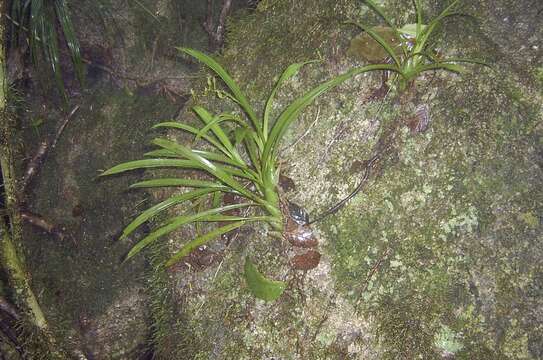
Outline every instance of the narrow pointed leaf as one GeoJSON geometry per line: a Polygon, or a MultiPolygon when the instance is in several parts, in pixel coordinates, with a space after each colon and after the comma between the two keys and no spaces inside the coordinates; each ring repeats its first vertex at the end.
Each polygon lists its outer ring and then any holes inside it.
{"type": "Polygon", "coordinates": [[[416,51],[422,50],[426,46],[426,42],[437,26],[443,19],[450,16],[454,16],[455,14],[451,12],[458,2],[458,0],[455,0],[438,16],[431,21],[426,28],[421,30],[420,36],[417,39],[416,51]]]}
{"type": "Polygon", "coordinates": [[[295,121],[298,116],[305,107],[306,107],[317,97],[328,90],[357,75],[365,72],[377,70],[383,70],[398,71],[397,67],[393,65],[377,64],[353,69],[326,82],[314,88],[303,96],[297,99],[286,108],[281,114],[274,125],[271,131],[262,156],[262,161],[269,161],[274,155],[277,150],[277,144],[293,121],[295,121]]]}
{"type": "Polygon", "coordinates": [[[180,187],[203,188],[213,188],[223,190],[227,190],[228,188],[221,184],[216,182],[200,180],[190,179],[168,178],[164,178],[160,179],[155,179],[138,182],[131,185],[130,188],[141,188],[164,187],[180,187]]]}
{"type": "Polygon", "coordinates": [[[234,115],[230,114],[222,114],[214,117],[212,121],[206,124],[199,132],[196,136],[196,140],[198,140],[202,135],[207,133],[213,126],[217,126],[220,127],[220,123],[225,121],[229,121],[234,122],[243,128],[247,128],[248,126],[242,119],[234,115]]]}
{"type": "MultiPolygon", "coordinates": [[[[227,149],[229,153],[229,157],[234,157],[237,161],[240,157],[227,136],[221,128],[215,121],[218,117],[213,117],[204,107],[196,106],[192,108],[194,111],[207,126],[207,124],[225,149],[227,149]]],[[[196,137],[204,135],[200,130],[196,136],[196,137]]]]}
{"type": "Polygon", "coordinates": [[[200,164],[201,168],[205,170],[212,175],[244,196],[254,201],[261,202],[259,198],[245,188],[222,168],[201,156],[192,152],[189,148],[171,141],[163,139],[156,139],[152,142],[157,145],[180,154],[191,160],[200,164]]]}
{"type": "Polygon", "coordinates": [[[240,227],[244,225],[247,221],[238,221],[233,223],[220,227],[214,230],[196,238],[187,243],[166,262],[164,266],[168,267],[176,263],[189,254],[195,249],[205,244],[219,236],[230,231],[240,227]]]}
{"type": "Polygon", "coordinates": [[[449,58],[439,61],[442,63],[462,63],[471,64],[482,65],[487,67],[492,68],[492,65],[482,60],[466,58],[449,58]]]}
{"type": "Polygon", "coordinates": [[[253,109],[237,84],[224,68],[211,57],[197,50],[186,48],[177,48],[178,50],[186,53],[196,58],[205,64],[217,74],[224,82],[232,92],[234,97],[249,117],[258,133],[262,134],[262,125],[253,109]]]}
{"type": "Polygon", "coordinates": [[[165,225],[154,230],[150,234],[140,241],[130,250],[125,259],[125,261],[129,259],[138,253],[144,248],[159,238],[172,232],[184,225],[194,222],[201,218],[230,210],[251,206],[254,204],[246,204],[239,204],[229,205],[218,208],[212,209],[192,215],[184,215],[170,219],[165,225]]]}
{"type": "Polygon", "coordinates": [[[80,51],[80,46],[73,25],[66,0],[57,0],[54,1],[57,17],[64,36],[64,39],[69,50],[75,72],[81,84],[84,84],[84,68],[80,51]]]}
{"type": "MultiPolygon", "coordinates": [[[[200,131],[200,129],[184,124],[176,122],[165,122],[154,125],[152,129],[165,127],[166,128],[173,128],[183,130],[192,134],[197,135],[200,131]]],[[[207,135],[204,134],[200,136],[207,141],[226,155],[228,156],[229,154],[228,150],[223,147],[218,141],[207,135]]]]}
{"type": "Polygon", "coordinates": [[[153,206],[142,213],[137,217],[129,224],[124,229],[120,239],[124,239],[134,231],[141,225],[145,222],[159,213],[171,207],[184,202],[204,195],[218,190],[210,187],[206,189],[201,189],[173,196],[153,206]]]}
{"type": "Polygon", "coordinates": [[[211,161],[214,161],[235,166],[242,169],[246,169],[248,167],[244,164],[241,164],[236,161],[221,154],[210,151],[191,149],[191,151],[195,154],[199,155],[211,161]]]}
{"type": "Polygon", "coordinates": [[[433,70],[439,70],[441,69],[450,71],[458,73],[462,73],[466,70],[461,66],[456,64],[446,63],[441,62],[439,63],[435,63],[422,66],[418,68],[418,72],[421,72],[433,70]]]}
{"type": "MultiPolygon", "coordinates": [[[[373,0],[365,0],[369,7],[373,9],[385,22],[393,31],[398,39],[401,39],[400,34],[395,26],[390,19],[383,11],[380,6],[376,4],[373,0]]],[[[404,51],[404,55],[405,53],[405,48],[403,47],[402,48],[404,51]]]]}
{"type": "Polygon", "coordinates": [[[244,269],[244,273],[247,284],[252,294],[256,297],[266,301],[274,301],[280,297],[286,288],[286,283],[281,281],[270,280],[260,273],[250,260],[246,258],[244,269]]]}
{"type": "Polygon", "coordinates": [[[142,160],[137,160],[123,163],[113,167],[105,171],[98,176],[106,176],[120,173],[124,172],[138,169],[155,168],[172,167],[187,168],[200,168],[199,164],[191,160],[171,159],[146,159],[142,160]]]}
{"type": "Polygon", "coordinates": [[[264,111],[263,120],[263,129],[264,139],[267,139],[269,127],[269,117],[271,112],[274,99],[276,93],[280,86],[286,81],[297,74],[304,65],[312,63],[317,62],[317,60],[313,60],[304,62],[291,64],[281,75],[273,89],[266,103],[264,111]]]}
{"type": "Polygon", "coordinates": [[[179,158],[179,155],[176,154],[168,150],[164,149],[156,149],[158,150],[153,150],[144,154],[143,156],[146,157],[165,158],[179,158]]]}
{"type": "Polygon", "coordinates": [[[422,20],[422,7],[420,1],[421,0],[416,0],[414,1],[415,5],[416,15],[417,16],[416,29],[415,33],[413,36],[416,38],[418,38],[421,33],[421,29],[423,25],[422,20]]]}

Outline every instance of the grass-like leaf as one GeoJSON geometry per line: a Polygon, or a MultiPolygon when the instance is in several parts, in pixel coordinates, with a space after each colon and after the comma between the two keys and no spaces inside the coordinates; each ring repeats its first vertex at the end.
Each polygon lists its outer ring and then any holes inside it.
{"type": "Polygon", "coordinates": [[[456,15],[454,10],[460,0],[454,0],[436,17],[427,24],[423,24],[422,6],[420,0],[414,0],[416,19],[415,23],[407,24],[398,29],[385,12],[372,0],[365,0],[366,4],[380,16],[398,37],[398,39],[406,39],[399,44],[404,53],[399,56],[395,53],[393,45],[388,42],[369,26],[352,22],[366,32],[378,43],[380,44],[394,62],[395,70],[400,76],[395,78],[399,80],[399,90],[402,91],[420,75],[424,72],[436,70],[443,70],[455,72],[461,72],[464,70],[462,66],[455,64],[460,62],[487,65],[483,62],[478,60],[464,59],[464,61],[455,61],[452,59],[438,59],[431,54],[433,50],[430,44],[430,39],[435,30],[445,18],[456,15]]]}
{"type": "Polygon", "coordinates": [[[266,103],[263,115],[263,123],[264,139],[266,141],[269,127],[269,120],[274,100],[276,93],[281,85],[289,79],[296,75],[300,70],[303,66],[312,63],[317,62],[316,60],[299,63],[292,64],[283,72],[278,80],[266,102],[266,103]]]}
{"type": "Polygon", "coordinates": [[[271,131],[264,150],[263,158],[267,160],[269,156],[274,156],[278,148],[278,143],[290,125],[295,121],[298,116],[314,99],[330,89],[340,84],[346,80],[364,72],[379,70],[388,70],[393,71],[397,70],[394,66],[386,64],[382,64],[378,65],[371,65],[351,70],[344,74],[336,77],[316,87],[301,97],[297,99],[283,111],[275,123],[271,131]]]}
{"type": "Polygon", "coordinates": [[[126,226],[120,238],[121,240],[129,235],[145,222],[159,213],[171,207],[184,202],[210,193],[218,190],[217,188],[209,187],[178,195],[172,196],[166,200],[159,203],[148,209],[142,213],[135,219],[131,223],[126,226]]]}
{"type": "Polygon", "coordinates": [[[66,99],[66,96],[60,63],[60,41],[64,41],[69,51],[73,68],[80,83],[84,84],[84,68],[81,56],[79,42],[76,35],[66,0],[12,0],[11,5],[11,19],[12,23],[11,32],[12,46],[15,47],[25,41],[30,45],[31,55],[34,65],[38,65],[44,61],[50,69],[59,91],[66,99]]]}
{"type": "Polygon", "coordinates": [[[242,221],[237,221],[218,228],[194,239],[187,243],[166,262],[164,266],[170,266],[176,263],[195,249],[205,244],[223,234],[236,229],[244,225],[247,221],[247,219],[243,219],[242,221]]]}
{"type": "Polygon", "coordinates": [[[193,179],[175,178],[163,178],[161,179],[155,179],[138,182],[131,185],[130,188],[142,188],[165,187],[178,187],[201,188],[215,188],[223,190],[230,189],[222,185],[211,181],[197,180],[193,179]]]}
{"type": "Polygon", "coordinates": [[[201,168],[222,182],[246,197],[249,199],[259,202],[259,199],[253,194],[244,188],[244,186],[237,181],[231,176],[220,166],[206,159],[202,156],[192,151],[187,147],[171,141],[163,139],[154,139],[153,143],[186,157],[191,162],[199,164],[201,168]]]}
{"type": "Polygon", "coordinates": [[[129,171],[140,169],[156,168],[175,167],[189,169],[196,169],[200,168],[199,164],[195,162],[190,160],[170,159],[146,159],[142,160],[137,160],[124,163],[118,165],[103,172],[100,176],[107,176],[117,174],[124,172],[129,171]]]}
{"type": "Polygon", "coordinates": [[[259,134],[262,134],[262,126],[254,110],[246,98],[237,84],[224,68],[211,57],[195,49],[183,48],[177,48],[177,49],[194,57],[205,64],[217,74],[224,82],[232,92],[234,97],[249,117],[256,130],[259,134]]]}
{"type": "Polygon", "coordinates": [[[173,218],[165,225],[156,229],[140,241],[130,250],[125,259],[125,261],[129,259],[138,253],[144,248],[159,238],[176,230],[184,225],[189,224],[210,215],[214,215],[219,213],[242,208],[255,205],[251,203],[246,203],[244,204],[234,204],[208,210],[190,215],[184,215],[173,218]]]}

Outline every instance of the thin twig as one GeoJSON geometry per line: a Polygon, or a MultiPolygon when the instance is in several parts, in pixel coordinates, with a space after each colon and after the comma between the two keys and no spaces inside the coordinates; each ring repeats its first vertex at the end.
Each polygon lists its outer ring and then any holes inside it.
{"type": "Polygon", "coordinates": [[[21,219],[25,222],[34,226],[42,230],[51,235],[56,237],[60,240],[63,240],[70,236],[65,233],[65,229],[58,226],[52,223],[40,215],[24,210],[20,210],[21,219]]]}
{"type": "Polygon", "coordinates": [[[25,171],[21,188],[21,192],[24,193],[31,182],[39,172],[49,152],[55,148],[58,141],[62,133],[70,120],[80,107],[77,104],[72,110],[63,120],[61,124],[58,128],[52,141],[48,141],[46,140],[41,142],[36,153],[30,161],[25,171]]]}

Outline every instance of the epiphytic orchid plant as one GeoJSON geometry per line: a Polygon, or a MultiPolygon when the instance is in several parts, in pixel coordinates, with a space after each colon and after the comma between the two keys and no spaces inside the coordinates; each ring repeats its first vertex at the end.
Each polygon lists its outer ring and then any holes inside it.
{"type": "Polygon", "coordinates": [[[383,19],[399,41],[393,45],[370,26],[350,21],[363,30],[382,46],[389,56],[395,72],[399,91],[405,90],[421,73],[436,70],[445,70],[460,73],[465,69],[458,63],[472,63],[486,65],[483,61],[461,58],[440,58],[432,47],[432,35],[445,18],[458,14],[454,11],[460,0],[455,0],[449,5],[435,18],[426,24],[423,21],[421,0],[414,0],[416,22],[407,24],[400,28],[396,27],[389,16],[372,0],[365,0],[365,3],[383,19]]]}
{"type": "MultiPolygon", "coordinates": [[[[312,101],[320,95],[355,75],[374,70],[394,70],[393,65],[373,65],[353,69],[317,86],[289,104],[276,118],[272,120],[272,109],[275,96],[281,85],[297,74],[303,66],[313,61],[292,64],[282,73],[267,100],[260,118],[240,88],[224,68],[211,57],[194,49],[180,48],[179,50],[201,61],[223,81],[228,89],[220,92],[240,106],[241,114],[225,113],[213,114],[201,106],[194,106],[193,111],[202,122],[202,127],[198,128],[181,122],[165,122],[155,125],[154,128],[173,128],[194,135],[196,144],[208,143],[199,149],[159,137],[151,142],[159,148],[146,154],[146,159],[123,163],[104,172],[102,176],[116,174],[135,169],[164,168],[196,169],[208,174],[210,180],[198,180],[190,178],[161,178],[139,182],[131,186],[132,188],[177,187],[189,189],[185,192],[176,194],[146,210],[125,227],[121,239],[131,235],[140,225],[166,210],[189,201],[206,205],[173,216],[157,227],[135,245],[127,255],[127,259],[137,254],[151,243],[185,225],[204,222],[218,224],[212,230],[187,242],[166,262],[165,266],[173,265],[195,249],[228,232],[254,222],[268,223],[275,232],[283,232],[283,218],[278,190],[279,167],[278,162],[278,151],[283,137],[289,127],[312,101]],[[227,205],[221,204],[220,197],[228,192],[244,199],[240,203],[227,205]],[[248,215],[229,215],[230,211],[244,208],[257,210],[244,212],[248,215]]],[[[281,282],[269,280],[262,276],[251,263],[246,261],[245,271],[248,284],[255,295],[266,300],[273,300],[281,294],[285,284],[281,282]]]]}

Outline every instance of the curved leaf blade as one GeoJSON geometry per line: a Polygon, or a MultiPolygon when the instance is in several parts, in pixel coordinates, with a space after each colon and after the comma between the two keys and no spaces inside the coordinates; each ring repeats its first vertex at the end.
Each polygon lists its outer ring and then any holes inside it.
{"type": "Polygon", "coordinates": [[[237,84],[225,69],[211,57],[197,50],[188,48],[178,47],[177,49],[188,54],[189,55],[194,57],[205,64],[217,74],[231,90],[235,98],[249,117],[258,133],[262,134],[262,125],[253,109],[237,84]]]}
{"type": "Polygon", "coordinates": [[[152,142],[159,146],[180,154],[190,160],[199,164],[200,168],[204,170],[244,196],[257,202],[263,201],[254,194],[246,189],[220,166],[215,164],[194,152],[190,149],[184,146],[168,140],[162,139],[156,139],[152,142]]]}
{"type": "Polygon", "coordinates": [[[214,188],[222,190],[227,190],[228,188],[218,183],[210,181],[199,180],[191,179],[167,178],[162,178],[160,179],[155,179],[147,180],[135,183],[130,186],[130,188],[141,188],[164,187],[180,187],[203,188],[214,188]]]}
{"type": "Polygon", "coordinates": [[[234,204],[212,209],[191,215],[184,215],[173,218],[165,225],[156,229],[143,239],[138,242],[129,252],[126,256],[125,261],[137,254],[144,248],[159,238],[172,232],[184,225],[194,222],[209,215],[213,215],[230,210],[237,209],[255,205],[248,203],[243,204],[234,204]]]}
{"type": "Polygon", "coordinates": [[[275,95],[281,85],[286,81],[296,75],[303,66],[312,63],[318,62],[318,60],[312,60],[304,62],[291,64],[281,75],[267,100],[264,111],[263,120],[263,128],[264,140],[268,137],[269,122],[269,118],[271,111],[275,95]]]}
{"type": "Polygon", "coordinates": [[[256,297],[266,301],[273,301],[279,298],[285,290],[286,286],[286,282],[272,280],[268,279],[262,275],[247,257],[245,262],[244,273],[247,284],[252,294],[256,297]]]}
{"type": "MultiPolygon", "coordinates": [[[[186,131],[187,132],[195,135],[198,135],[201,129],[196,128],[188,125],[176,122],[164,122],[157,124],[152,127],[153,129],[158,128],[173,128],[186,131]]],[[[206,134],[202,134],[200,137],[204,139],[217,148],[226,155],[228,156],[229,152],[216,140],[206,134]]]]}
{"type": "Polygon", "coordinates": [[[180,195],[173,196],[157,204],[146,210],[137,217],[130,223],[125,227],[120,238],[120,240],[124,239],[133,232],[140,226],[145,222],[156,215],[165,210],[176,205],[184,202],[207,194],[218,190],[214,188],[207,188],[188,192],[180,195]]]}
{"type": "Polygon", "coordinates": [[[244,220],[242,221],[237,221],[227,225],[218,228],[194,239],[187,243],[166,262],[164,266],[168,267],[176,263],[189,254],[195,249],[200,246],[204,245],[218,236],[240,227],[247,222],[244,220]]]}
{"type": "Polygon", "coordinates": [[[151,168],[173,167],[186,168],[200,168],[199,164],[195,162],[190,160],[172,159],[146,159],[142,160],[138,160],[122,163],[111,168],[103,172],[98,176],[107,176],[133,170],[151,168]]]}
{"type": "Polygon", "coordinates": [[[328,90],[342,83],[348,79],[362,73],[377,70],[386,70],[399,72],[398,67],[393,65],[377,64],[353,69],[345,73],[323,83],[314,88],[301,97],[297,99],[284,110],[279,117],[271,130],[270,135],[266,143],[262,157],[262,162],[268,162],[277,150],[278,143],[290,125],[297,117],[301,112],[306,107],[317,97],[328,90]]]}

